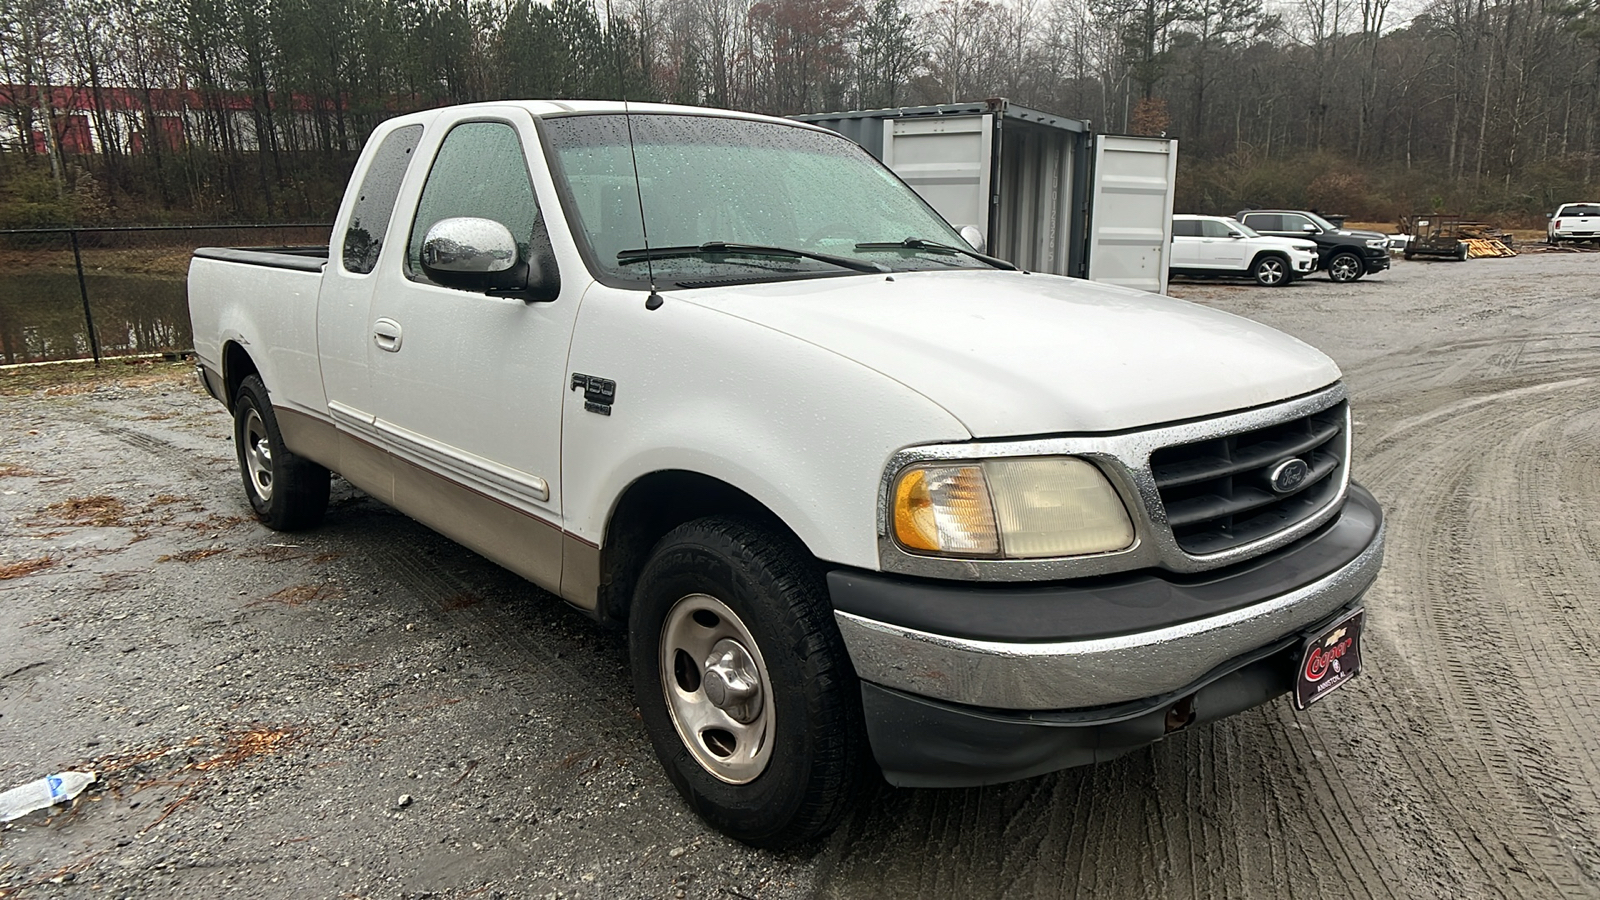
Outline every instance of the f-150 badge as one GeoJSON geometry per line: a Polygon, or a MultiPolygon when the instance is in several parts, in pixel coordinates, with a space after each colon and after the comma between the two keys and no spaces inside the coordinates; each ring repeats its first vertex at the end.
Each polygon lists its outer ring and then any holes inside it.
{"type": "Polygon", "coordinates": [[[613,380],[577,373],[571,375],[570,390],[584,389],[584,410],[607,416],[611,415],[611,408],[615,398],[616,385],[613,380]]]}

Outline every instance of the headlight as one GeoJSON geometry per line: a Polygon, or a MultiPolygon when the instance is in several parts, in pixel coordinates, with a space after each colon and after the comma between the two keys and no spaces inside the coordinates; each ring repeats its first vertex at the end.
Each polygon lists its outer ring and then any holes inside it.
{"type": "Polygon", "coordinates": [[[1367,247],[1377,249],[1386,249],[1388,245],[1388,241],[1387,238],[1376,238],[1374,239],[1367,239],[1365,242],[1367,247]]]}
{"type": "Polygon", "coordinates": [[[898,475],[893,491],[892,527],[895,539],[909,551],[942,555],[1029,559],[1081,555],[1121,550],[1133,544],[1134,530],[1123,504],[1106,478],[1091,463],[1072,457],[1001,459],[950,465],[917,465],[898,475]]]}

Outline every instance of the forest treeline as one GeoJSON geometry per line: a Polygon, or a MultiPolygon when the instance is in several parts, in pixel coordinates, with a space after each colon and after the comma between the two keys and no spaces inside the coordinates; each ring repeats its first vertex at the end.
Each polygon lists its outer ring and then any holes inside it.
{"type": "Polygon", "coordinates": [[[1165,134],[1180,138],[1180,211],[1228,213],[1247,205],[1311,206],[1374,221],[1438,208],[1530,223],[1564,200],[1594,199],[1600,101],[1600,0],[1436,0],[1400,19],[1388,0],[839,0],[51,0],[0,0],[0,82],[23,86],[0,100],[0,227],[115,221],[330,219],[364,134],[385,116],[442,104],[505,98],[629,97],[785,114],[996,98],[1092,121],[1102,131],[1165,134]],[[88,154],[63,149],[49,88],[131,97],[126,111],[104,102],[93,113],[104,151],[88,154]],[[197,99],[180,135],[140,132],[173,90],[197,99]]]}

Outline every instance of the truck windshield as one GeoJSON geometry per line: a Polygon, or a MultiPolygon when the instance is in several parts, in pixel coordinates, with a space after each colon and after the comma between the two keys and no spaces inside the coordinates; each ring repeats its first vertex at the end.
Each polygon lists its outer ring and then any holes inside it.
{"type": "Polygon", "coordinates": [[[857,269],[878,271],[941,268],[988,268],[982,260],[905,243],[908,238],[963,247],[962,240],[927,204],[859,146],[841,137],[797,126],[728,117],[648,113],[631,115],[632,151],[630,155],[628,121],[620,114],[556,116],[542,121],[553,170],[571,226],[602,281],[617,286],[642,286],[648,282],[641,252],[647,245],[639,214],[642,205],[651,248],[698,248],[708,245],[741,245],[802,251],[795,253],[678,252],[648,255],[660,285],[769,280],[856,273],[827,258],[861,261],[857,269]],[[633,158],[639,171],[636,194],[633,158]]]}

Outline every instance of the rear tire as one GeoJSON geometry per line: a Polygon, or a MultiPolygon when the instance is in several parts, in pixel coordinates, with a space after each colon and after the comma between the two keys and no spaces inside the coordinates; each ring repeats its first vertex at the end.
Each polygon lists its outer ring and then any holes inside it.
{"type": "Polygon", "coordinates": [[[243,380],[236,395],[233,407],[235,426],[234,433],[237,456],[247,497],[257,518],[270,528],[280,531],[298,531],[316,526],[324,516],[329,499],[330,475],[326,468],[292,453],[284,445],[267,390],[258,376],[252,374],[243,380]]]}
{"type": "Polygon", "coordinates": [[[1288,285],[1291,281],[1289,264],[1284,257],[1269,254],[1258,257],[1251,267],[1251,275],[1259,285],[1270,287],[1282,287],[1288,285]]]}
{"type": "Polygon", "coordinates": [[[1466,261],[1469,257],[1470,249],[1468,243],[1462,242],[1458,244],[1456,255],[1454,258],[1458,261],[1466,261]]]}
{"type": "Polygon", "coordinates": [[[630,658],[637,702],[645,726],[668,777],[706,823],[743,842],[766,848],[792,847],[831,832],[848,811],[864,783],[869,759],[858,683],[831,612],[824,580],[814,561],[791,541],[744,520],[714,517],[693,521],[671,531],[656,545],[639,578],[629,614],[630,658]]]}

